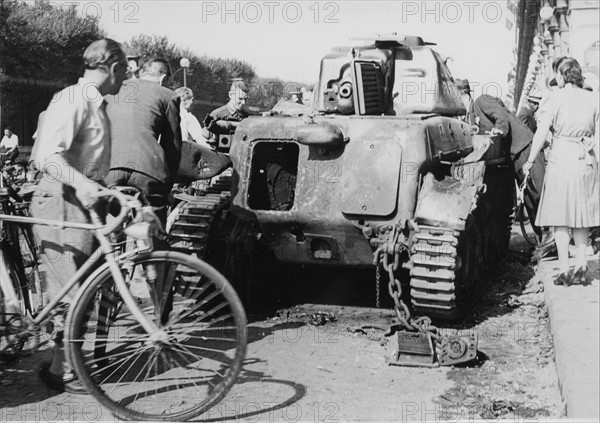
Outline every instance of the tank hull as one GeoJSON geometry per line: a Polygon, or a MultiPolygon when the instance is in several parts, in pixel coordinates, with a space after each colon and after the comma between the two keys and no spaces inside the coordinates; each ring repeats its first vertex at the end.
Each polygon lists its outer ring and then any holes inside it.
{"type": "Polygon", "coordinates": [[[459,120],[433,115],[403,117],[319,116],[308,120],[302,117],[255,118],[245,120],[237,130],[230,155],[235,169],[232,189],[233,213],[239,210],[253,214],[260,225],[263,240],[282,262],[360,266],[373,264],[373,232],[384,231],[391,225],[403,225],[414,218],[420,182],[424,173],[449,160],[464,158],[474,150],[469,127],[459,120]],[[339,129],[343,137],[341,145],[326,142],[314,143],[302,136],[308,127],[326,124],[339,129]],[[282,179],[290,187],[278,191],[288,193],[288,199],[277,199],[277,188],[282,179]],[[274,166],[287,169],[283,175],[269,177],[269,172],[274,166]]]}

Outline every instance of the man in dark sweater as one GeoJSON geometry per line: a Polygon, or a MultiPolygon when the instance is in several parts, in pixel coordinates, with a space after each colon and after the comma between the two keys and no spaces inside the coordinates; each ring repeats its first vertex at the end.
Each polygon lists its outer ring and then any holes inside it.
{"type": "Polygon", "coordinates": [[[241,121],[249,116],[249,112],[245,108],[245,104],[248,98],[249,88],[242,80],[235,80],[232,84],[229,91],[229,99],[228,103],[212,111],[204,120],[203,136],[215,145],[219,135],[225,135],[233,133],[241,121]]]}
{"type": "MultiPolygon", "coordinates": [[[[514,113],[510,112],[500,99],[484,94],[473,101],[468,80],[456,79],[456,85],[461,93],[461,98],[467,111],[466,119],[469,124],[478,126],[480,134],[490,134],[497,137],[502,143],[513,164],[514,175],[519,186],[523,183],[524,177],[522,166],[528,159],[534,133],[521,122],[514,113]]],[[[537,260],[552,253],[555,249],[552,234],[534,225],[545,174],[545,165],[542,155],[538,155],[527,180],[527,187],[524,194],[524,204],[528,212],[533,229],[541,241],[534,254],[534,259],[537,260]]]]}
{"type": "Polygon", "coordinates": [[[107,186],[134,186],[141,190],[163,224],[166,223],[168,199],[179,165],[181,156],[180,99],[173,91],[163,86],[164,82],[168,85],[172,75],[169,63],[161,59],[150,59],[143,65],[138,79],[131,79],[125,82],[118,95],[107,97],[107,114],[110,122],[112,145],[110,170],[105,180],[107,186]]]}

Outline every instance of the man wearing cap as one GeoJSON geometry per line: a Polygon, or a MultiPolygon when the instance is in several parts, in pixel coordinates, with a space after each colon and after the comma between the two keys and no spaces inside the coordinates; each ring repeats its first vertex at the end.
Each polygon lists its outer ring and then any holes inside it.
{"type": "Polygon", "coordinates": [[[521,121],[524,124],[534,133],[536,132],[537,128],[537,124],[535,114],[539,108],[539,105],[541,100],[541,96],[533,95],[529,95],[526,102],[518,113],[517,116],[521,121]]]}
{"type": "MultiPolygon", "coordinates": [[[[507,155],[509,155],[513,165],[515,179],[520,186],[524,182],[524,177],[522,166],[528,159],[534,133],[527,126],[520,121],[514,113],[510,112],[500,99],[484,94],[473,101],[469,81],[465,79],[457,79],[455,83],[461,94],[461,99],[467,111],[466,120],[470,125],[478,125],[480,134],[489,134],[501,140],[507,155]]],[[[538,206],[545,173],[545,165],[542,155],[538,155],[527,180],[527,188],[524,194],[524,204],[532,220],[536,217],[538,206]]],[[[539,259],[546,256],[556,250],[552,234],[532,224],[533,229],[541,240],[540,244],[534,253],[534,258],[539,259]]]]}

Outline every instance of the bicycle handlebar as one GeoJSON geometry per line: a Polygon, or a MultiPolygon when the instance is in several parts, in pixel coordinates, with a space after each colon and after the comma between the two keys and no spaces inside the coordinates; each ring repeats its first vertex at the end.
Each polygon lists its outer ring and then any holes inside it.
{"type": "Polygon", "coordinates": [[[95,194],[95,197],[99,199],[106,197],[111,197],[116,199],[120,205],[120,209],[119,213],[115,218],[114,222],[104,225],[101,224],[96,214],[92,212],[91,214],[94,221],[93,223],[97,225],[101,225],[103,226],[97,229],[104,235],[110,234],[122,224],[130,210],[136,207],[140,202],[124,194],[117,190],[104,189],[95,194]]]}

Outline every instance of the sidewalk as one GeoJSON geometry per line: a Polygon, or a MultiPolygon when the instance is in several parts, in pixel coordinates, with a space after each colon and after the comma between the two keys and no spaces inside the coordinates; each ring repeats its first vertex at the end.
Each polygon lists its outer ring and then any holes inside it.
{"type": "Polygon", "coordinates": [[[583,418],[597,420],[600,415],[599,408],[600,391],[599,386],[599,344],[600,340],[599,297],[600,262],[598,254],[588,256],[589,272],[593,283],[589,286],[555,286],[553,282],[558,273],[558,263],[556,259],[541,261],[538,266],[537,274],[544,284],[545,301],[548,307],[555,352],[555,360],[562,397],[566,404],[567,417],[576,419],[583,418]]]}

